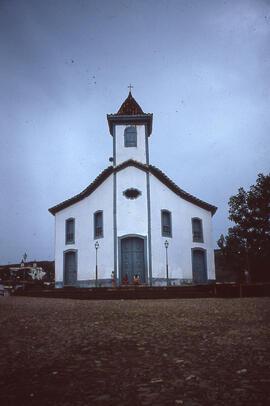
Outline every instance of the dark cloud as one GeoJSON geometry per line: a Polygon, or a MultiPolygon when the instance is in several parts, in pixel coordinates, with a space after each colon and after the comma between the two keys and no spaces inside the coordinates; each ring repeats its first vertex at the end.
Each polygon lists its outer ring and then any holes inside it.
{"type": "Polygon", "coordinates": [[[150,161],[162,169],[181,187],[193,194],[220,207],[214,218],[214,240],[227,229],[227,200],[241,186],[247,187],[256,181],[257,172],[269,172],[269,129],[270,7],[267,1],[161,1],[71,1],[1,0],[0,5],[0,43],[1,99],[0,103],[1,149],[0,169],[1,173],[1,263],[19,261],[26,250],[32,259],[53,259],[54,221],[47,208],[81,191],[107,165],[112,149],[112,141],[107,128],[106,114],[116,112],[127,94],[130,81],[134,86],[134,95],[144,111],[154,113],[154,127],[150,142],[150,161]]]}

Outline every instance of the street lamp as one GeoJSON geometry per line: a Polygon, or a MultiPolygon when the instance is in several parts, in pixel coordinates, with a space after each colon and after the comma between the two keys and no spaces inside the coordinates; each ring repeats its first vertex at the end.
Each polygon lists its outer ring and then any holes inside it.
{"type": "Polygon", "coordinates": [[[169,285],[168,274],[168,248],[169,244],[167,240],[164,243],[165,248],[166,252],[166,274],[167,286],[169,285]]]}
{"type": "Polygon", "coordinates": [[[99,246],[99,245],[98,241],[95,242],[96,256],[96,281],[95,283],[97,288],[98,284],[98,267],[97,258],[97,254],[99,246]]]}

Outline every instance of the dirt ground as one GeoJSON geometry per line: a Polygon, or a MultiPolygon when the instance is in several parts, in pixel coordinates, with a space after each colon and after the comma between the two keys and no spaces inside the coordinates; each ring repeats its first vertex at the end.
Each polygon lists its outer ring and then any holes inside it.
{"type": "Polygon", "coordinates": [[[116,301],[83,301],[68,299],[55,299],[16,297],[0,297],[0,404],[4,406],[13,405],[152,405],[181,405],[186,406],[225,405],[265,406],[270,403],[270,298],[220,299],[195,299],[116,301]]]}

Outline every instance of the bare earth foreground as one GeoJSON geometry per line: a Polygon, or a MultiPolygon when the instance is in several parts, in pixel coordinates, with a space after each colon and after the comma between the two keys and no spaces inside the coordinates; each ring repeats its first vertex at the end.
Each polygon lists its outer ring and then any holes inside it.
{"type": "Polygon", "coordinates": [[[210,405],[270,405],[270,339],[269,335],[270,313],[270,298],[220,299],[193,299],[122,301],[81,301],[69,299],[55,299],[16,297],[0,297],[0,340],[0,404],[4,406],[11,405],[179,405],[189,406],[210,405]]]}

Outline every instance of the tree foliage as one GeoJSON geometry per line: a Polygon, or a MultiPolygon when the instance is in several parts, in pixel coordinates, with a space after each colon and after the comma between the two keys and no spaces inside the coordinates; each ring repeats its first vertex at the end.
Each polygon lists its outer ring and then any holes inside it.
{"type": "Polygon", "coordinates": [[[248,270],[252,281],[261,281],[270,280],[270,174],[266,176],[259,174],[255,185],[251,186],[249,191],[245,191],[242,187],[238,189],[238,194],[231,197],[229,201],[229,219],[236,224],[228,230],[228,236],[221,235],[218,241],[218,245],[226,259],[227,265],[231,267],[237,274],[240,281],[244,271],[248,270]]]}

